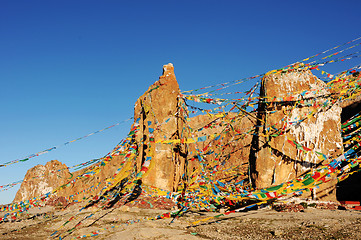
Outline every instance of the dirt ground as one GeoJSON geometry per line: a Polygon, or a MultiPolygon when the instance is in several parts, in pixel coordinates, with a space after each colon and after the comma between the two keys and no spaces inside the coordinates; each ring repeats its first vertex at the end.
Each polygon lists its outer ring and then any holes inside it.
{"type": "Polygon", "coordinates": [[[97,211],[90,209],[79,212],[75,205],[63,210],[47,207],[39,209],[34,209],[14,222],[4,222],[0,224],[0,239],[59,239],[59,235],[63,239],[73,239],[81,237],[95,231],[100,235],[87,237],[87,239],[186,239],[306,239],[361,239],[361,212],[354,210],[340,210],[318,209],[309,207],[299,212],[278,212],[268,207],[261,209],[235,213],[210,220],[202,224],[192,226],[191,222],[220,214],[205,212],[189,212],[177,219],[145,220],[136,223],[126,224],[128,220],[135,220],[147,217],[153,217],[166,212],[165,210],[143,209],[125,206],[117,209],[97,211]],[[81,222],[77,229],[69,233],[68,231],[81,222]],[[72,216],[76,218],[63,226],[72,216]],[[51,236],[57,229],[58,233],[51,236]],[[93,213],[91,217],[85,218],[93,213]]]}

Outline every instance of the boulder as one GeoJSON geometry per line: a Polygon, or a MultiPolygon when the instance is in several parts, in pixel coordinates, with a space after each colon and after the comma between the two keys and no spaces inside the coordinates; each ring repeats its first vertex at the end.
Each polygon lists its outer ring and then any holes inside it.
{"type": "MultiPolygon", "coordinates": [[[[262,80],[261,95],[265,98],[260,103],[258,111],[258,126],[252,150],[251,168],[253,184],[258,188],[263,188],[289,181],[322,164],[326,164],[332,159],[343,153],[341,130],[341,107],[337,104],[330,104],[331,99],[325,83],[306,70],[299,70],[286,73],[279,73],[267,74],[262,80]],[[289,141],[294,141],[309,150],[304,151],[293,144],[289,141]],[[317,152],[325,154],[328,158],[323,160],[317,152]]],[[[320,189],[314,189],[313,198],[324,200],[336,200],[336,178],[327,183],[321,185],[320,189]]]]}

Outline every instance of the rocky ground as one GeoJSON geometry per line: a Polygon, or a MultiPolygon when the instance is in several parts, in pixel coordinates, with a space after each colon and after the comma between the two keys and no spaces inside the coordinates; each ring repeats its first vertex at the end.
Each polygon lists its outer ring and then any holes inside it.
{"type": "Polygon", "coordinates": [[[314,207],[308,207],[304,209],[294,208],[281,208],[282,212],[277,211],[268,207],[261,209],[230,214],[230,215],[212,219],[199,225],[193,226],[192,222],[219,214],[206,212],[189,212],[177,219],[145,220],[136,223],[126,224],[130,220],[134,220],[156,216],[165,212],[165,210],[145,209],[125,206],[115,209],[105,210],[89,209],[79,212],[76,205],[61,209],[49,206],[39,209],[33,209],[14,222],[4,222],[0,224],[0,239],[59,239],[59,235],[55,234],[51,236],[57,229],[63,239],[72,239],[95,233],[100,235],[88,237],[90,239],[353,239],[361,239],[361,212],[355,210],[321,209],[314,207]],[[68,231],[77,224],[80,224],[70,235],[68,231]],[[63,226],[71,217],[76,218],[63,226]],[[91,214],[95,214],[88,218],[91,214]]]}

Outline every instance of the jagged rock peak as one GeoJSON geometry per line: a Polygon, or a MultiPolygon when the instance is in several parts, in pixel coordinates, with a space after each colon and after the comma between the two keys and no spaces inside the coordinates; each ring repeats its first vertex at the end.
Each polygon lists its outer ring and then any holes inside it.
{"type": "Polygon", "coordinates": [[[163,75],[166,75],[168,73],[173,73],[174,75],[174,67],[172,63],[167,63],[169,64],[163,65],[163,75]]]}
{"type": "Polygon", "coordinates": [[[33,198],[33,197],[37,197],[52,191],[59,186],[65,183],[71,177],[68,167],[64,164],[56,160],[52,160],[44,165],[37,165],[27,171],[23,182],[20,188],[15,197],[14,202],[22,201],[33,198]]]}

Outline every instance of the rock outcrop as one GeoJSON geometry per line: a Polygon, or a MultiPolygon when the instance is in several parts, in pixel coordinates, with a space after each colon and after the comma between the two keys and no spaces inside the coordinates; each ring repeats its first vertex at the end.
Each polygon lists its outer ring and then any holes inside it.
{"type": "Polygon", "coordinates": [[[136,135],[136,139],[138,147],[138,157],[136,161],[137,171],[139,171],[147,156],[151,158],[151,165],[142,180],[144,184],[157,187],[165,190],[172,191],[176,190],[184,172],[187,150],[184,144],[162,144],[160,141],[168,139],[173,140],[187,137],[183,127],[184,123],[183,110],[179,105],[179,100],[178,98],[180,93],[179,86],[174,73],[174,68],[172,64],[168,64],[163,67],[163,75],[137,100],[134,110],[134,119],[139,121],[140,128],[136,135]]]}
{"type": "MultiPolygon", "coordinates": [[[[187,108],[182,99],[172,63],[163,67],[163,75],[135,102],[133,129],[137,129],[131,139],[137,154],[130,160],[133,174],[142,173],[142,184],[170,191],[176,191],[183,187],[183,183],[187,182],[191,176],[196,179],[200,179],[206,174],[213,179],[227,179],[234,182],[243,181],[257,188],[263,188],[291,180],[343,153],[341,131],[341,107],[337,104],[329,105],[326,101],[332,101],[331,94],[324,82],[316,78],[310,71],[300,70],[287,73],[268,74],[263,78],[261,92],[264,101],[260,101],[257,114],[244,111],[213,115],[207,114],[189,118],[187,108]],[[224,174],[225,169],[231,169],[232,176],[224,174]],[[150,159],[150,166],[144,163],[150,159]],[[203,167],[203,171],[194,171],[203,167]],[[198,158],[203,154],[203,160],[198,158]],[[256,132],[249,132],[252,128],[256,132]]],[[[14,200],[19,201],[39,196],[52,191],[63,185],[56,193],[57,197],[63,196],[71,201],[97,195],[106,185],[109,180],[117,174],[117,170],[125,158],[124,154],[116,154],[106,159],[106,164],[97,164],[75,172],[71,174],[65,165],[54,160],[43,166],[39,165],[29,170],[14,200]],[[97,174],[83,176],[84,173],[94,168],[97,174]]],[[[314,198],[324,200],[335,200],[336,180],[332,180],[312,192],[314,198]]]]}
{"type": "Polygon", "coordinates": [[[55,188],[68,182],[71,177],[70,173],[67,166],[56,160],[52,160],[44,165],[37,165],[32,168],[28,170],[25,176],[20,188],[15,197],[14,202],[24,201],[47,193],[53,191],[55,188]]]}
{"type": "MultiPolygon", "coordinates": [[[[207,137],[207,139],[201,142],[188,144],[188,148],[189,152],[187,164],[187,171],[188,175],[192,175],[195,170],[201,168],[198,156],[200,152],[204,154],[204,160],[208,169],[215,169],[215,171],[210,170],[210,175],[213,175],[213,179],[232,179],[233,182],[238,182],[244,180],[248,181],[248,177],[244,173],[248,173],[248,164],[252,138],[252,135],[245,133],[254,127],[255,123],[254,116],[240,115],[231,112],[222,116],[218,116],[210,114],[204,115],[199,115],[189,120],[188,125],[193,131],[192,137],[196,139],[200,137],[207,137]],[[232,175],[226,174],[224,170],[228,170],[228,172],[232,172],[232,175]]],[[[203,171],[198,172],[198,175],[203,175],[207,172],[204,168],[203,171]]]]}
{"type": "MultiPolygon", "coordinates": [[[[265,100],[261,102],[258,111],[259,124],[258,132],[254,138],[252,166],[252,177],[256,188],[262,188],[288,181],[322,164],[328,163],[331,159],[339,156],[343,151],[341,132],[341,107],[336,104],[331,106],[325,102],[330,101],[329,94],[325,83],[315,77],[310,71],[301,70],[285,74],[281,73],[271,74],[264,77],[261,93],[265,100]],[[296,146],[293,141],[306,148],[302,149],[296,146]],[[325,159],[320,153],[324,154],[329,158],[325,159]]],[[[313,192],[314,198],[325,200],[336,200],[335,189],[338,180],[334,179],[313,192]]]]}

